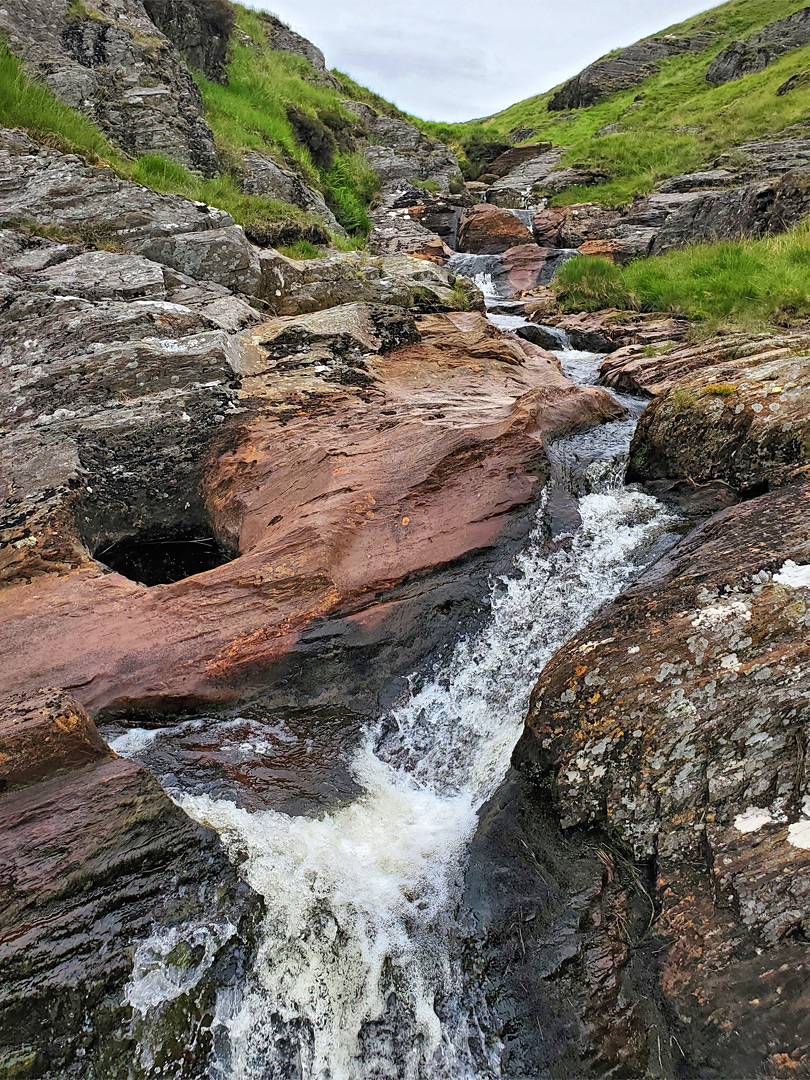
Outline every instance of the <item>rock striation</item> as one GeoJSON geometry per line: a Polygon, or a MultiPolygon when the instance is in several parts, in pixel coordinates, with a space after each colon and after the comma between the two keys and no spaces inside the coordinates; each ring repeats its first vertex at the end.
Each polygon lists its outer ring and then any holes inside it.
{"type": "Polygon", "coordinates": [[[711,43],[712,37],[711,33],[701,33],[693,37],[681,38],[671,35],[650,38],[635,44],[591,65],[578,75],[564,84],[550,99],[548,107],[550,111],[561,111],[581,108],[593,105],[616,92],[639,85],[655,71],[658,63],[665,58],[685,52],[700,52],[711,43]]]}
{"type": "MultiPolygon", "coordinates": [[[[213,135],[204,117],[201,95],[179,51],[149,16],[141,0],[103,0],[67,7],[62,0],[35,0],[34,4],[13,0],[0,11],[0,27],[7,34],[10,48],[30,65],[59,98],[92,118],[117,146],[132,154],[161,154],[208,175],[219,170],[213,135]]],[[[168,25],[179,12],[159,5],[168,25]]],[[[189,29],[188,47],[193,51],[193,32],[189,29]]],[[[216,49],[208,61],[215,63],[216,49]]]]}
{"type": "Polygon", "coordinates": [[[706,76],[707,81],[714,85],[720,85],[763,70],[781,55],[810,43],[810,6],[784,18],[770,23],[744,40],[734,41],[719,53],[710,66],[706,76]]]}
{"type": "Polygon", "coordinates": [[[648,958],[625,968],[625,978],[659,1005],[668,1019],[658,1028],[671,1071],[737,1076],[803,1074],[807,1067],[807,869],[810,834],[808,779],[805,762],[808,716],[808,600],[810,589],[807,482],[799,481],[718,513],[692,533],[555,656],[535,687],[526,733],[515,757],[531,777],[550,776],[550,794],[565,829],[598,824],[634,857],[649,897],[649,928],[636,943],[636,955],[648,958]]]}

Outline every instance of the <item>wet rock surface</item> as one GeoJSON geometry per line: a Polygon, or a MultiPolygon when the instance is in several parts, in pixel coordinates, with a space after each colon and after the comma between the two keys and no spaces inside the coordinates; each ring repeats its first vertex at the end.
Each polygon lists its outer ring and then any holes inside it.
{"type": "Polygon", "coordinates": [[[4,698],[0,707],[0,849],[0,959],[4,977],[0,993],[0,1063],[9,1076],[78,1077],[94,1075],[146,1077],[165,1063],[183,1077],[200,1075],[211,1047],[211,1021],[218,984],[237,985],[251,956],[253,925],[260,912],[257,899],[239,882],[216,834],[193,823],[171,802],[152,775],[133,763],[115,758],[78,702],[56,690],[4,698]],[[159,959],[167,961],[164,982],[149,982],[147,971],[159,959]]]}
{"type": "Polygon", "coordinates": [[[544,671],[534,692],[526,733],[515,757],[531,777],[550,775],[550,793],[564,828],[597,824],[613,833],[641,864],[653,866],[655,916],[648,933],[660,958],[652,969],[655,997],[665,1010],[672,1039],[662,1036],[674,1068],[698,1075],[736,1076],[806,1074],[808,1035],[804,994],[808,956],[806,940],[807,786],[805,759],[808,713],[808,487],[803,481],[720,512],[691,534],[562,649],[544,671]]]}

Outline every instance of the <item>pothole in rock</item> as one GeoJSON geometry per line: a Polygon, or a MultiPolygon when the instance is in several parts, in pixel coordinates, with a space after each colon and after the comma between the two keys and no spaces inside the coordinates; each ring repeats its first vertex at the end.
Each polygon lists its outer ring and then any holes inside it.
{"type": "Polygon", "coordinates": [[[95,559],[112,570],[132,580],[148,586],[173,583],[231,562],[236,555],[220,545],[213,537],[186,532],[169,535],[150,535],[136,534],[111,543],[103,543],[92,553],[95,559]]]}

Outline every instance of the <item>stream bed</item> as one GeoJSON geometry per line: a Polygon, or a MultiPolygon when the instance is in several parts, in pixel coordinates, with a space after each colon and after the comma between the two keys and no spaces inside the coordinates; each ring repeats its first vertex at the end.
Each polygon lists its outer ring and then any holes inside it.
{"type": "MultiPolygon", "coordinates": [[[[242,714],[198,719],[163,729],[133,729],[110,736],[113,749],[150,767],[176,802],[193,818],[217,830],[244,878],[266,902],[255,964],[246,985],[223,987],[217,1002],[210,1076],[223,1080],[360,1080],[375,1078],[479,1080],[503,1075],[499,1042],[483,1031],[476,987],[463,975],[458,932],[465,862],[483,808],[506,775],[537,676],[556,651],[673,540],[678,521],[661,502],[622,483],[627,451],[643,402],[621,397],[628,417],[550,445],[551,478],[539,503],[534,527],[508,576],[491,582],[487,618],[434,669],[414,673],[406,700],[371,724],[337,710],[293,717],[270,715],[254,704],[242,714]]],[[[140,947],[127,998],[145,1016],[195,976],[169,971],[174,944],[158,931],[140,947]]],[[[563,348],[557,355],[572,382],[594,383],[600,357],[563,348]]],[[[228,927],[190,927],[200,940],[199,969],[228,927]]],[[[494,317],[496,323],[509,330],[517,317],[494,317]]]]}

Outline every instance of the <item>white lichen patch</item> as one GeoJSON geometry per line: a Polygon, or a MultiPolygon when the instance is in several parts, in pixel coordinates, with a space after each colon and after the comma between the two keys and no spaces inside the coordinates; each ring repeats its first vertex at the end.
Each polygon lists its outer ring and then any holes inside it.
{"type": "Polygon", "coordinates": [[[714,629],[733,619],[740,619],[751,620],[751,613],[747,608],[744,602],[736,600],[725,604],[720,603],[706,608],[697,613],[696,618],[692,620],[691,625],[698,629],[705,628],[714,629]]]}
{"type": "Polygon", "coordinates": [[[802,849],[810,849],[810,818],[804,817],[788,827],[788,842],[795,847],[802,849]]]}
{"type": "Polygon", "coordinates": [[[737,815],[734,820],[734,827],[740,832],[744,834],[755,832],[767,824],[771,824],[774,820],[770,811],[766,808],[750,807],[742,813],[737,815]]]}
{"type": "Polygon", "coordinates": [[[787,560],[779,571],[775,574],[773,580],[777,583],[792,588],[810,588],[810,564],[800,565],[791,560],[787,560]]]}

